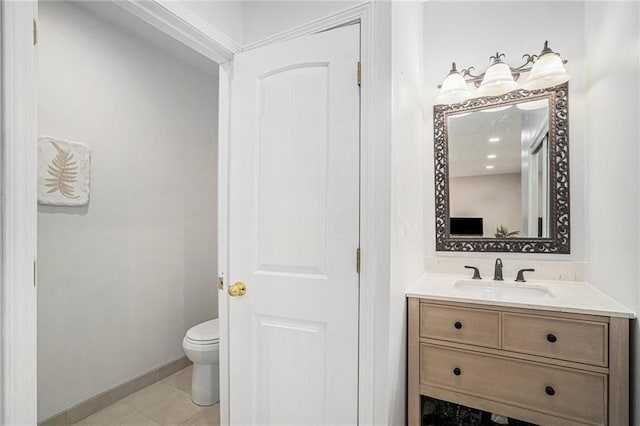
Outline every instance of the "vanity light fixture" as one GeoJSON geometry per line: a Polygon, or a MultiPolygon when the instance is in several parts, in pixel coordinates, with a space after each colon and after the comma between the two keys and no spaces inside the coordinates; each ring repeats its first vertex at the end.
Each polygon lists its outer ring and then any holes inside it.
{"type": "Polygon", "coordinates": [[[489,154],[488,156],[487,154],[487,159],[494,159],[496,158],[496,154],[489,154]]]}
{"type": "Polygon", "coordinates": [[[492,169],[495,167],[492,165],[488,165],[487,164],[486,169],[492,169]]]}
{"type": "Polygon", "coordinates": [[[514,79],[510,67],[501,59],[505,56],[504,54],[496,53],[496,55],[490,57],[492,63],[485,73],[479,88],[476,93],[477,97],[490,96],[498,96],[509,92],[517,88],[518,85],[514,79]]]}
{"type": "Polygon", "coordinates": [[[455,62],[452,64],[452,68],[440,87],[440,91],[436,101],[437,103],[448,104],[461,102],[471,97],[471,92],[463,76],[458,72],[455,62]]]}
{"type": "Polygon", "coordinates": [[[435,101],[436,104],[455,104],[473,97],[499,96],[517,89],[534,90],[552,87],[566,82],[571,78],[564,66],[567,61],[563,59],[549,47],[546,40],[543,49],[539,55],[523,55],[524,64],[514,68],[505,63],[504,59],[505,55],[498,52],[490,58],[491,64],[485,72],[479,75],[473,75],[474,66],[458,71],[455,63],[444,81],[439,87],[440,91],[435,101]],[[526,83],[520,86],[517,82],[522,73],[529,73],[526,83]],[[478,88],[473,96],[472,96],[470,86],[478,88]]]}
{"type": "Polygon", "coordinates": [[[493,143],[501,141],[499,137],[493,137],[488,139],[488,142],[493,143]]]}
{"type": "Polygon", "coordinates": [[[534,63],[527,80],[523,87],[524,89],[529,90],[540,89],[561,84],[570,80],[570,76],[567,72],[564,66],[564,62],[557,53],[548,47],[548,42],[545,41],[544,47],[537,59],[534,63]]]}

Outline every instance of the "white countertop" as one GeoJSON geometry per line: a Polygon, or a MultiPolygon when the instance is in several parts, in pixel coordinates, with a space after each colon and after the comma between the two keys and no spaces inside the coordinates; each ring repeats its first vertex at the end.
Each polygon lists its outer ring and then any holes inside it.
{"type": "MultiPolygon", "coordinates": [[[[587,283],[583,282],[557,281],[545,281],[533,280],[522,283],[513,284],[505,281],[505,285],[528,286],[541,286],[547,288],[551,294],[546,297],[532,297],[523,295],[497,296],[491,293],[481,294],[480,292],[466,293],[455,287],[455,283],[460,280],[469,281],[469,275],[432,274],[426,272],[417,283],[407,291],[406,296],[426,299],[498,306],[525,308],[571,313],[587,314],[627,318],[635,318],[634,312],[587,283]]],[[[488,283],[498,286],[503,283],[485,279],[476,281],[478,283],[488,283]]]]}

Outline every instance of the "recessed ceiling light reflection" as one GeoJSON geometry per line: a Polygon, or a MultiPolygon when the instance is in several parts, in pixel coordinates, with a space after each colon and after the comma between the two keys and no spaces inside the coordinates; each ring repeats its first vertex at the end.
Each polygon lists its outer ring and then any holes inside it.
{"type": "Polygon", "coordinates": [[[488,141],[493,143],[494,142],[499,142],[500,140],[500,138],[498,137],[491,137],[493,138],[489,138],[488,141]]]}
{"type": "Polygon", "coordinates": [[[488,165],[487,164],[486,169],[492,169],[495,167],[492,165],[488,165]]]}
{"type": "Polygon", "coordinates": [[[494,159],[496,158],[496,154],[489,154],[488,156],[487,154],[487,159],[494,159]]]}

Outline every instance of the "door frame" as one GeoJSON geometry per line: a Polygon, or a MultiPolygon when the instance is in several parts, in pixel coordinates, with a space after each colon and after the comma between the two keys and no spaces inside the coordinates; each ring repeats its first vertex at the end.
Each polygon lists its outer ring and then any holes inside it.
{"type": "MultiPolygon", "coordinates": [[[[0,124],[2,161],[0,165],[1,178],[1,250],[0,319],[3,334],[0,345],[0,424],[37,424],[37,317],[36,263],[37,247],[37,49],[33,47],[33,22],[37,22],[37,0],[17,2],[1,0],[0,17],[2,23],[1,82],[0,124]]],[[[365,3],[243,47],[238,46],[221,32],[178,3],[155,0],[148,2],[129,0],[117,5],[220,64],[219,139],[219,186],[218,215],[219,273],[225,278],[228,274],[228,163],[230,91],[233,70],[232,55],[238,52],[327,30],[346,24],[359,22],[361,27],[361,60],[363,71],[361,90],[360,248],[362,253],[359,310],[359,393],[358,398],[359,424],[375,424],[375,403],[376,341],[376,322],[376,310],[383,313],[384,295],[376,295],[376,288],[384,288],[388,277],[378,271],[388,269],[387,249],[378,247],[388,233],[387,211],[380,208],[388,197],[389,186],[384,177],[389,167],[385,149],[376,146],[376,123],[388,119],[387,111],[375,108],[374,95],[378,86],[374,50],[375,3],[365,3]]],[[[228,356],[227,297],[219,297],[219,314],[221,325],[221,341],[220,364],[222,371],[228,372],[228,356]]],[[[221,424],[229,424],[228,399],[229,373],[220,375],[221,391],[221,424]]]]}
{"type": "Polygon", "coordinates": [[[1,205],[2,287],[0,292],[2,337],[0,341],[1,378],[0,397],[0,424],[35,424],[37,420],[37,375],[37,334],[37,294],[35,286],[37,203],[37,153],[36,149],[37,129],[37,80],[36,67],[37,61],[33,27],[38,14],[35,0],[20,2],[2,0],[0,5],[2,22],[0,36],[2,45],[1,72],[1,143],[2,161],[0,165],[1,175],[1,205]]]}

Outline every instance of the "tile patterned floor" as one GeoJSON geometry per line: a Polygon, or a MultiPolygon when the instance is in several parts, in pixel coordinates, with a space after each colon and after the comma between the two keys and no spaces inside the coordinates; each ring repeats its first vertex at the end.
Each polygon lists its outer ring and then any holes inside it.
{"type": "Polygon", "coordinates": [[[88,417],[74,424],[80,426],[176,426],[180,425],[189,426],[219,426],[219,404],[211,407],[202,407],[193,403],[190,398],[190,391],[192,366],[190,366],[170,376],[165,379],[135,393],[88,417]]]}

